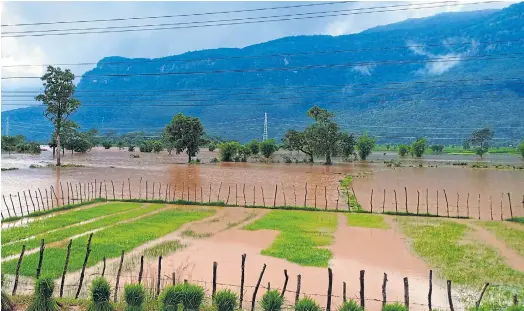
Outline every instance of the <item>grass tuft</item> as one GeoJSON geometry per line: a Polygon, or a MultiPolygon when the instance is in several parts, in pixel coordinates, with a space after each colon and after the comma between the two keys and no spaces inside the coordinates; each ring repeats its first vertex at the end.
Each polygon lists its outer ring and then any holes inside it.
{"type": "Polygon", "coordinates": [[[322,310],[320,306],[312,299],[308,297],[307,297],[300,299],[295,306],[295,311],[320,311],[322,310]]]}
{"type": "Polygon", "coordinates": [[[385,222],[383,216],[374,214],[347,214],[348,222],[348,226],[367,228],[390,229],[389,225],[385,222]]]}
{"type": "Polygon", "coordinates": [[[143,311],[143,304],[145,297],[145,291],[144,287],[140,284],[127,284],[124,289],[124,297],[127,305],[126,307],[126,311],[143,311]]]}
{"type": "Polygon", "coordinates": [[[113,311],[114,308],[110,301],[110,285],[103,277],[99,277],[92,281],[91,288],[91,300],[89,305],[86,311],[113,311]]]}
{"type": "Polygon", "coordinates": [[[339,307],[338,311],[364,311],[364,310],[357,302],[353,300],[350,300],[345,302],[339,307]]]}
{"type": "Polygon", "coordinates": [[[168,254],[176,251],[180,249],[186,247],[177,240],[172,240],[174,241],[169,241],[161,243],[145,250],[144,249],[143,255],[150,258],[156,258],[160,256],[164,256],[168,254]]]}
{"type": "Polygon", "coordinates": [[[386,304],[382,307],[382,311],[408,311],[408,308],[404,305],[400,303],[396,302],[397,303],[386,304]]]}
{"type": "Polygon", "coordinates": [[[210,237],[213,235],[210,233],[198,233],[190,229],[183,231],[182,234],[183,236],[195,238],[205,238],[210,237]]]}
{"type": "Polygon", "coordinates": [[[216,292],[214,297],[213,298],[213,306],[215,306],[216,310],[219,311],[233,311],[236,309],[238,297],[237,296],[234,292],[228,289],[224,289],[226,290],[220,290],[216,292]]]}
{"type": "Polygon", "coordinates": [[[278,290],[269,290],[263,295],[261,300],[260,303],[261,306],[264,311],[280,311],[284,302],[284,298],[282,297],[281,296],[278,290]]]}
{"type": "Polygon", "coordinates": [[[54,283],[53,279],[45,277],[46,278],[41,278],[36,281],[34,295],[30,304],[27,309],[27,311],[55,311],[59,310],[59,306],[53,297],[54,283]]]}
{"type": "Polygon", "coordinates": [[[161,311],[177,311],[179,308],[179,304],[183,305],[183,310],[198,310],[203,301],[204,295],[204,289],[197,285],[186,283],[182,284],[178,284],[173,286],[168,286],[162,293],[159,297],[159,303],[161,311]]]}

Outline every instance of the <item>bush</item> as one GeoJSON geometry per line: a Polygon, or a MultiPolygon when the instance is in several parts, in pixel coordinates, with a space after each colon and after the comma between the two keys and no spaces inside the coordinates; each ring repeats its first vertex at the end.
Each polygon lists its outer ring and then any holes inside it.
{"type": "Polygon", "coordinates": [[[308,297],[306,297],[304,298],[299,300],[295,306],[295,311],[321,311],[321,307],[312,299],[308,297]]]}
{"type": "Polygon", "coordinates": [[[426,142],[425,138],[419,138],[421,139],[417,139],[411,146],[411,152],[417,157],[422,157],[426,149],[426,142]]]}
{"type": "Polygon", "coordinates": [[[219,156],[221,161],[226,162],[232,162],[237,154],[237,153],[241,146],[240,143],[236,142],[224,142],[226,143],[222,143],[218,146],[220,150],[219,151],[219,156]]]}
{"type": "Polygon", "coordinates": [[[131,145],[131,146],[128,147],[128,151],[130,152],[134,152],[135,151],[135,147],[131,145]]]}
{"type": "Polygon", "coordinates": [[[262,307],[264,311],[280,311],[282,307],[284,300],[284,299],[280,294],[278,290],[270,290],[265,293],[262,297],[260,304],[262,307]]]}
{"type": "Polygon", "coordinates": [[[350,300],[348,301],[343,303],[338,310],[339,311],[364,311],[364,309],[358,304],[354,300],[350,300]]]}
{"type": "Polygon", "coordinates": [[[388,304],[387,304],[382,307],[382,311],[408,311],[408,308],[404,305],[397,302],[398,303],[388,304]]]}
{"type": "Polygon", "coordinates": [[[236,309],[237,301],[238,299],[236,294],[227,288],[226,290],[220,290],[216,292],[214,297],[213,300],[213,306],[215,306],[216,310],[219,311],[233,311],[236,309]]]}
{"type": "Polygon", "coordinates": [[[178,305],[182,304],[185,310],[198,310],[203,300],[204,296],[204,289],[198,285],[188,284],[179,284],[172,286],[168,286],[162,293],[159,297],[159,306],[161,311],[175,311],[178,309],[178,305]]]}
{"type": "Polygon", "coordinates": [[[140,284],[127,284],[124,289],[124,297],[127,304],[126,311],[141,311],[143,302],[145,297],[145,292],[144,287],[140,284]]]}
{"type": "Polygon", "coordinates": [[[110,302],[110,285],[104,278],[100,277],[92,281],[91,288],[91,299],[87,308],[87,311],[112,311],[115,309],[110,302]]]}
{"type": "Polygon", "coordinates": [[[55,311],[59,310],[58,305],[53,297],[54,286],[54,282],[52,278],[46,278],[41,278],[36,281],[34,295],[30,304],[27,309],[27,311],[55,311]]]}
{"type": "Polygon", "coordinates": [[[406,144],[402,144],[398,146],[398,153],[400,156],[404,156],[408,153],[409,149],[409,148],[406,144]]]}
{"type": "Polygon", "coordinates": [[[208,149],[211,153],[212,152],[216,149],[216,144],[213,142],[211,142],[208,147],[208,149]]]}
{"type": "Polygon", "coordinates": [[[156,153],[158,153],[162,151],[163,150],[163,146],[161,141],[157,140],[153,141],[152,142],[152,150],[156,153]]]}
{"type": "Polygon", "coordinates": [[[102,146],[106,149],[110,149],[112,146],[111,142],[107,141],[106,141],[102,143],[102,146]]]}
{"type": "Polygon", "coordinates": [[[118,141],[117,144],[118,149],[121,150],[123,149],[125,145],[124,141],[118,141]]]}
{"type": "Polygon", "coordinates": [[[376,141],[374,137],[370,137],[367,133],[363,133],[365,134],[363,135],[358,138],[357,145],[358,150],[359,154],[361,160],[366,160],[366,159],[371,153],[376,143],[376,141]]]}
{"type": "Polygon", "coordinates": [[[441,154],[443,152],[444,146],[442,145],[433,145],[430,147],[433,153],[437,154],[441,154]]]}
{"type": "Polygon", "coordinates": [[[264,157],[269,158],[274,152],[278,150],[278,148],[276,144],[274,139],[270,139],[260,143],[260,151],[264,157]]]}
{"type": "Polygon", "coordinates": [[[251,150],[251,154],[256,155],[259,153],[259,142],[255,139],[253,140],[247,144],[247,147],[251,150]]]}

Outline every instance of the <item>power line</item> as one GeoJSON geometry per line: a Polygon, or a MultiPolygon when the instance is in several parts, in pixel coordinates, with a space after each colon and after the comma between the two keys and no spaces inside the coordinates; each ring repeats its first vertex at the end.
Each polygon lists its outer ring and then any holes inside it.
{"type": "MultiPolygon", "coordinates": [[[[482,41],[475,41],[446,43],[424,44],[418,44],[388,47],[371,48],[348,49],[329,51],[320,51],[293,53],[284,53],[240,56],[222,57],[192,58],[192,59],[160,59],[146,60],[147,59],[123,61],[104,62],[100,65],[110,65],[123,64],[127,65],[134,64],[139,64],[158,63],[167,64],[181,62],[192,62],[209,61],[222,60],[245,59],[251,59],[277,57],[289,57],[315,55],[325,55],[345,53],[353,53],[375,51],[382,51],[402,49],[422,48],[433,47],[443,47],[467,45],[483,45],[502,44],[523,42],[524,39],[518,39],[514,40],[504,40],[482,41]]],[[[0,66],[3,68],[31,67],[64,66],[85,66],[98,65],[99,62],[82,62],[78,63],[41,64],[4,65],[0,66]]]]}
{"type": "MultiPolygon", "coordinates": [[[[328,64],[310,65],[290,67],[275,67],[263,68],[241,69],[202,71],[173,72],[151,73],[118,74],[92,75],[75,76],[75,78],[93,78],[116,77],[147,76],[160,76],[214,74],[225,73],[247,73],[256,72],[289,71],[315,69],[330,68],[341,68],[359,66],[381,65],[404,64],[427,63],[440,63],[461,61],[484,60],[513,59],[523,55],[523,53],[510,53],[506,54],[494,54],[488,55],[466,56],[449,57],[444,59],[440,58],[431,58],[424,60],[409,60],[399,61],[395,60],[377,61],[360,62],[337,64],[328,64]]],[[[10,77],[2,77],[2,80],[7,79],[40,79],[40,77],[30,76],[12,76],[10,77]]]]}
{"type": "MultiPolygon", "coordinates": [[[[82,23],[105,22],[121,21],[132,20],[155,19],[167,18],[182,17],[196,16],[211,15],[222,14],[239,13],[272,10],[292,8],[305,7],[320,6],[338,4],[343,4],[352,2],[354,1],[337,1],[333,2],[324,2],[318,3],[287,6],[269,7],[265,8],[247,9],[240,10],[222,11],[215,12],[195,13],[172,15],[137,17],[114,18],[108,19],[82,20],[68,21],[43,22],[29,23],[10,24],[6,24],[0,25],[3,27],[10,27],[29,26],[42,25],[61,24],[82,23]]],[[[455,1],[445,1],[448,2],[457,2],[455,1]]]]}
{"type": "MultiPolygon", "coordinates": [[[[413,8],[407,8],[362,12],[342,13],[313,16],[291,17],[276,19],[272,19],[253,21],[244,21],[251,19],[270,18],[268,17],[262,17],[238,19],[236,20],[245,20],[238,22],[209,24],[199,25],[180,26],[170,27],[162,27],[142,29],[131,29],[115,30],[93,31],[71,32],[59,32],[36,34],[25,34],[25,33],[6,36],[2,34],[2,38],[23,37],[63,36],[68,35],[93,34],[121,33],[126,32],[151,31],[164,30],[199,28],[209,27],[237,25],[254,24],[272,22],[288,21],[308,19],[319,18],[342,16],[347,16],[365,14],[380,13],[396,11],[400,11],[424,9],[444,7],[448,7],[450,5],[441,5],[439,6],[433,6],[413,8]]],[[[472,5],[490,3],[499,1],[490,1],[486,2],[481,2],[467,3],[472,5]]],[[[289,16],[298,16],[306,14],[295,14],[289,16]]],[[[64,29],[63,31],[68,31],[68,29],[64,29]]],[[[193,22],[196,23],[203,23],[201,22],[193,22]]]]}

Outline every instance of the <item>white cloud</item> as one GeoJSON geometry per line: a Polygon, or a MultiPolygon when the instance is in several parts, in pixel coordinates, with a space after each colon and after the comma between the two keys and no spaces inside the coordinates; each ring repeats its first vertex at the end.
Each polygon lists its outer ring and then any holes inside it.
{"type": "Polygon", "coordinates": [[[358,72],[364,75],[370,76],[371,74],[372,69],[373,71],[374,66],[370,65],[358,65],[351,68],[353,69],[353,70],[358,72]]]}

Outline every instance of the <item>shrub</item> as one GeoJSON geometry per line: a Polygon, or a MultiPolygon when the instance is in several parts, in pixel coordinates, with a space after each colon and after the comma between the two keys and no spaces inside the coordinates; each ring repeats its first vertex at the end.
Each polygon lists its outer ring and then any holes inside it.
{"type": "Polygon", "coordinates": [[[213,306],[215,306],[217,311],[233,311],[236,309],[237,301],[238,299],[236,294],[227,288],[226,290],[220,290],[216,292],[214,297],[213,300],[213,306]]]}
{"type": "Polygon", "coordinates": [[[53,297],[54,286],[54,282],[52,278],[44,277],[46,278],[41,278],[36,281],[34,295],[30,304],[27,309],[27,311],[55,311],[59,310],[58,305],[53,297]]]}
{"type": "Polygon", "coordinates": [[[145,292],[144,287],[140,284],[127,284],[124,289],[124,297],[127,304],[126,311],[141,311],[145,296],[145,292]]]}
{"type": "Polygon", "coordinates": [[[260,143],[260,151],[264,157],[269,158],[274,152],[278,150],[278,148],[276,144],[274,139],[270,139],[260,143]]]}
{"type": "Polygon", "coordinates": [[[361,160],[366,160],[366,159],[371,153],[376,143],[376,139],[374,137],[370,137],[367,133],[363,133],[365,134],[363,135],[358,138],[357,145],[358,150],[359,154],[361,160]]]}
{"type": "Polygon", "coordinates": [[[121,150],[123,149],[125,144],[124,141],[118,141],[117,144],[118,149],[121,150]]]}
{"type": "Polygon", "coordinates": [[[102,143],[102,146],[106,149],[110,149],[112,146],[111,142],[107,141],[106,141],[102,143]]]}
{"type": "Polygon", "coordinates": [[[178,305],[182,304],[185,310],[198,310],[203,300],[204,296],[204,289],[198,285],[188,284],[179,284],[172,286],[168,286],[162,293],[159,297],[159,306],[161,311],[175,311],[178,309],[178,305]]]}
{"type": "Polygon", "coordinates": [[[241,146],[240,143],[236,142],[224,142],[226,143],[222,143],[218,146],[220,150],[219,151],[219,156],[221,161],[226,162],[232,162],[237,154],[237,153],[241,146]]]}
{"type": "Polygon", "coordinates": [[[295,306],[295,311],[321,311],[321,309],[319,305],[312,299],[308,297],[306,297],[304,298],[299,300],[295,306]]]}
{"type": "Polygon", "coordinates": [[[128,151],[130,152],[134,152],[135,148],[135,147],[131,145],[128,147],[128,151]]]}
{"type": "Polygon", "coordinates": [[[92,281],[91,288],[91,300],[88,306],[87,311],[112,311],[115,309],[110,302],[110,285],[104,278],[100,277],[92,281]]]}
{"type": "Polygon", "coordinates": [[[212,152],[216,149],[216,144],[213,142],[211,142],[208,147],[208,149],[211,153],[212,152]]]}
{"type": "Polygon", "coordinates": [[[411,146],[411,152],[417,157],[422,157],[423,153],[424,154],[426,147],[426,142],[425,138],[419,138],[421,139],[417,139],[411,146]]]}
{"type": "Polygon", "coordinates": [[[406,144],[402,144],[398,146],[398,153],[400,156],[404,156],[408,153],[409,149],[409,148],[406,144]]]}
{"type": "Polygon", "coordinates": [[[251,154],[256,155],[259,153],[259,142],[255,139],[248,143],[247,145],[250,150],[251,150],[251,154]]]}
{"type": "Polygon", "coordinates": [[[382,311],[408,311],[408,308],[404,305],[397,302],[397,303],[390,304],[386,304],[382,307],[382,311]]]}
{"type": "Polygon", "coordinates": [[[284,298],[280,296],[280,294],[278,290],[270,290],[265,293],[262,297],[260,304],[262,307],[264,311],[280,311],[282,307],[284,300],[284,298]]]}
{"type": "Polygon", "coordinates": [[[350,300],[343,303],[338,310],[339,311],[364,311],[364,309],[358,304],[354,300],[350,300]]]}
{"type": "Polygon", "coordinates": [[[161,141],[157,140],[151,141],[152,149],[155,153],[158,153],[162,151],[163,150],[163,146],[161,141]]]}

